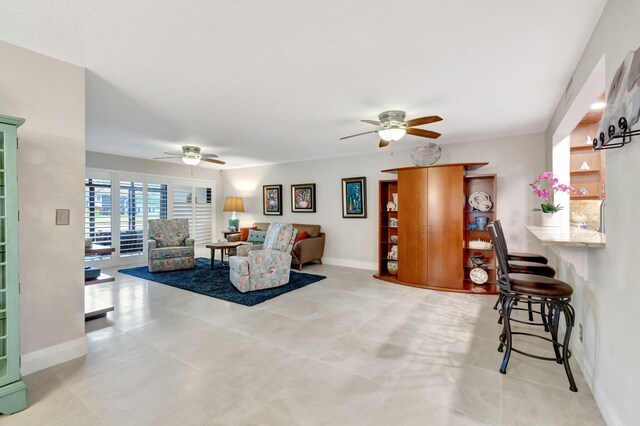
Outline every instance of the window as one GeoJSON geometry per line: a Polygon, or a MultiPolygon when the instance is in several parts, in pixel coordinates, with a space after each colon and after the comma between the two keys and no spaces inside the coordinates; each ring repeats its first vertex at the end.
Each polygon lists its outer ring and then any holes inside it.
{"type": "Polygon", "coordinates": [[[184,218],[189,220],[189,228],[191,237],[196,239],[196,244],[207,244],[211,242],[212,238],[213,225],[212,198],[212,188],[204,187],[196,187],[181,185],[175,185],[173,188],[173,218],[184,218]]]}
{"type": "Polygon", "coordinates": [[[128,181],[120,181],[120,197],[119,202],[120,230],[119,234],[120,238],[120,256],[126,256],[139,255],[143,254],[144,248],[144,200],[143,193],[144,187],[143,183],[128,181]]]}
{"type": "Polygon", "coordinates": [[[196,239],[196,244],[206,244],[212,241],[215,213],[213,209],[214,188],[211,182],[202,181],[176,180],[160,176],[149,176],[92,169],[88,169],[85,181],[85,236],[95,243],[116,248],[116,255],[88,256],[85,260],[96,261],[93,265],[104,267],[108,266],[144,263],[147,251],[148,229],[148,219],[161,219],[184,218],[189,220],[190,236],[196,239]]]}
{"type": "MultiPolygon", "coordinates": [[[[111,225],[112,221],[111,200],[111,181],[104,179],[97,179],[87,178],[85,181],[85,238],[91,239],[93,243],[108,246],[112,246],[112,238],[111,225]]],[[[88,256],[85,260],[98,260],[107,259],[111,257],[110,253],[109,255],[100,255],[88,256]]]]}
{"type": "Polygon", "coordinates": [[[164,184],[159,184],[149,183],[147,187],[147,219],[168,219],[168,185],[164,184]]]}
{"type": "Polygon", "coordinates": [[[206,244],[211,243],[213,227],[212,224],[212,188],[195,187],[195,209],[193,223],[195,223],[195,236],[197,244],[206,244]]]}

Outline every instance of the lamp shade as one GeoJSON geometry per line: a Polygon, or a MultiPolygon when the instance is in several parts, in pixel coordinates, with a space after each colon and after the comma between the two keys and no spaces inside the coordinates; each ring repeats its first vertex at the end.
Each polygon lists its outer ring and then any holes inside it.
{"type": "Polygon", "coordinates": [[[223,212],[244,212],[244,208],[243,199],[240,197],[225,197],[225,200],[223,208],[223,212]]]}

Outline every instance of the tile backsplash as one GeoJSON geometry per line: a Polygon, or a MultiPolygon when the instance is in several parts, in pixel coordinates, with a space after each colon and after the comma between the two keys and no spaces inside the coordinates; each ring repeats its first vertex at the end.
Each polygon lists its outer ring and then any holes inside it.
{"type": "Polygon", "coordinates": [[[582,217],[586,218],[586,223],[588,228],[594,230],[599,230],[600,224],[600,206],[603,201],[601,200],[570,200],[571,225],[577,225],[582,217]]]}

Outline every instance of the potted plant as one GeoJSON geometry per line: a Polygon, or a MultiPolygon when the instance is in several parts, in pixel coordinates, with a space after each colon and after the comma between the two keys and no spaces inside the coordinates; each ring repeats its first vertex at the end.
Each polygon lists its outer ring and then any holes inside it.
{"type": "Polygon", "coordinates": [[[559,183],[559,179],[555,177],[552,172],[545,172],[540,174],[534,182],[530,183],[534,194],[543,199],[543,202],[539,205],[542,207],[533,209],[533,211],[541,211],[543,214],[543,225],[548,222],[553,214],[562,210],[563,206],[560,204],[554,204],[554,194],[557,192],[576,193],[575,189],[569,185],[559,183]]]}

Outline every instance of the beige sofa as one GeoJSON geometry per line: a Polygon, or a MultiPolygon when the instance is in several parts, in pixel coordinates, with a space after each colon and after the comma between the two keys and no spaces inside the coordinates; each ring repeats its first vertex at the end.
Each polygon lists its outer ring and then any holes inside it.
{"type": "MultiPolygon", "coordinates": [[[[292,264],[298,265],[298,270],[302,270],[302,265],[308,262],[316,261],[322,265],[322,258],[324,250],[325,240],[325,233],[321,232],[321,226],[309,224],[295,224],[294,222],[293,227],[298,230],[298,234],[305,231],[309,234],[309,238],[304,239],[294,244],[291,253],[293,259],[292,264]]],[[[261,231],[266,231],[269,227],[270,223],[254,223],[252,227],[256,227],[261,231]]],[[[229,235],[229,241],[239,241],[240,235],[229,235]]]]}

